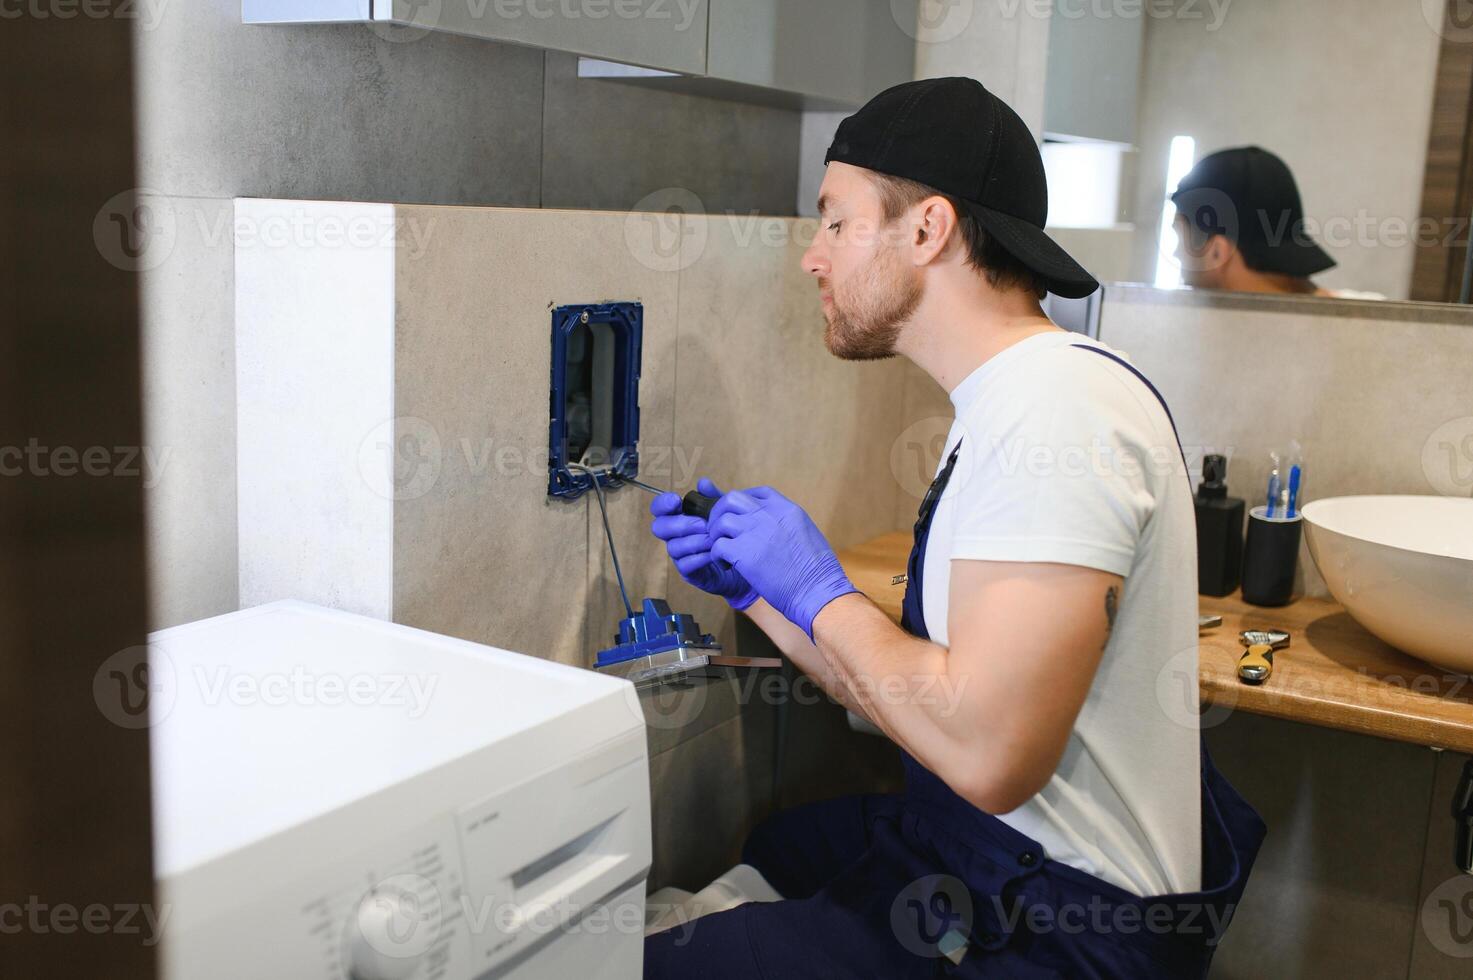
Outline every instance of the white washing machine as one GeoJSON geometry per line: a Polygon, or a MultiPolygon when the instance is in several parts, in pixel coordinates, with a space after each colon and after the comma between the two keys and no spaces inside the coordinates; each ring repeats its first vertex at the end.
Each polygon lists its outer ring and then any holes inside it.
{"type": "Polygon", "coordinates": [[[331,978],[338,980],[447,980],[594,977],[633,980],[641,974],[645,886],[651,855],[647,748],[643,717],[632,684],[600,674],[305,603],[279,602],[159,632],[149,637],[155,852],[164,975],[172,980],[331,978]]]}

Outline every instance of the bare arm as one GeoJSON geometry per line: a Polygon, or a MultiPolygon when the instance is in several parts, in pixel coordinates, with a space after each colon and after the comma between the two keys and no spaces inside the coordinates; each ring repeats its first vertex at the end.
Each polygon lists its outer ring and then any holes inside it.
{"type": "Polygon", "coordinates": [[[847,687],[841,682],[817,647],[805,633],[764,600],[760,599],[745,611],[750,618],[795,665],[817,683],[833,699],[850,710],[864,717],[869,717],[863,705],[852,700],[847,687]]]}
{"type": "Polygon", "coordinates": [[[817,674],[784,646],[784,650],[824,687],[842,689],[841,701],[862,707],[862,713],[965,798],[985,811],[1002,814],[1018,807],[1040,790],[1054,772],[1100,661],[1123,582],[1120,576],[1072,565],[953,560],[949,598],[949,648],[905,634],[863,595],[851,594],[831,601],[814,619],[815,650],[824,663],[817,674]]]}

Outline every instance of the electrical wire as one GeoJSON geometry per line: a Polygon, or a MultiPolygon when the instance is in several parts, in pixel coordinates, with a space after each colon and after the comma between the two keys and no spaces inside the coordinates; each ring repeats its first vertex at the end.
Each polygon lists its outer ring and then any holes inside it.
{"type": "Polygon", "coordinates": [[[626,609],[627,617],[632,619],[635,615],[627,594],[608,517],[603,491],[596,472],[583,464],[570,462],[566,464],[570,469],[581,470],[589,476],[600,508],[603,523],[621,598],[626,609]]]}

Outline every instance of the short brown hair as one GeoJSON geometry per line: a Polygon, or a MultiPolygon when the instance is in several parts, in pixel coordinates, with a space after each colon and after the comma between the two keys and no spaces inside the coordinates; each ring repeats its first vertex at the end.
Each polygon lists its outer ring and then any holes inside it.
{"type": "Polygon", "coordinates": [[[1004,248],[993,236],[989,235],[958,199],[919,182],[905,178],[875,172],[870,174],[879,193],[884,221],[888,223],[900,217],[906,210],[929,197],[938,196],[948,201],[957,215],[958,227],[965,249],[968,263],[982,271],[990,285],[996,288],[1018,288],[1026,290],[1041,299],[1047,292],[1047,285],[1043,279],[1004,248]]]}

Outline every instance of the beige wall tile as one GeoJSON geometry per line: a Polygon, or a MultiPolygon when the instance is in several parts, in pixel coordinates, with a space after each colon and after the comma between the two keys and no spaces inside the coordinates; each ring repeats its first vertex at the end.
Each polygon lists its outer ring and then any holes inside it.
{"type": "MultiPolygon", "coordinates": [[[[419,222],[423,248],[400,247],[397,278],[396,416],[424,420],[437,432],[444,456],[439,478],[426,494],[400,503],[395,516],[395,620],[586,667],[623,610],[605,580],[606,551],[591,496],[572,502],[548,499],[546,465],[551,306],[607,299],[639,300],[645,305],[641,435],[643,452],[670,444],[669,378],[674,331],[676,277],[641,263],[625,244],[625,216],[590,212],[401,207],[399,223],[419,222]]],[[[661,594],[663,572],[647,533],[647,496],[625,488],[611,495],[611,514],[632,594],[661,594]]]]}

